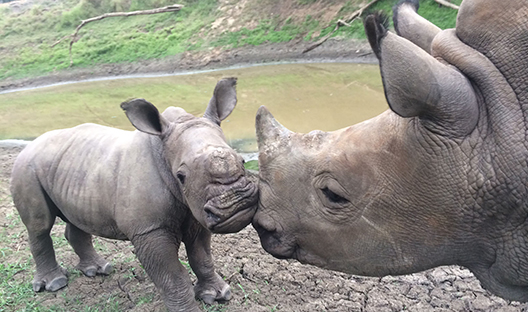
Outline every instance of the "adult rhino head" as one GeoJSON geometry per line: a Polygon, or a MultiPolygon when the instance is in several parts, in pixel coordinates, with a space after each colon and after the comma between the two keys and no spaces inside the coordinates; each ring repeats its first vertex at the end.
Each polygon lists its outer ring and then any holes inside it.
{"type": "Polygon", "coordinates": [[[256,119],[257,136],[259,145],[260,189],[259,207],[253,221],[265,250],[278,258],[295,258],[304,263],[359,275],[380,276],[412,273],[437,266],[455,264],[468,267],[488,290],[506,299],[528,301],[528,142],[527,138],[528,90],[528,6],[525,0],[465,0],[461,5],[456,29],[442,31],[416,14],[418,1],[403,1],[396,8],[395,23],[399,36],[387,31],[386,18],[379,14],[369,15],[365,21],[365,29],[372,47],[379,60],[384,89],[390,110],[372,119],[350,127],[332,132],[313,131],[307,134],[294,133],[279,124],[263,106],[259,109],[256,119]]]}
{"type": "Polygon", "coordinates": [[[188,113],[183,108],[170,107],[160,115],[155,106],[143,99],[135,99],[121,104],[122,108],[133,125],[140,131],[151,135],[153,142],[152,146],[163,160],[158,163],[168,185],[172,185],[173,193],[180,194],[196,219],[205,227],[214,233],[231,233],[239,231],[250,223],[256,208],[257,189],[244,167],[244,160],[227,143],[220,126],[222,120],[229,116],[235,107],[237,101],[235,87],[237,78],[228,78],[218,82],[203,117],[196,117],[188,113]]]}

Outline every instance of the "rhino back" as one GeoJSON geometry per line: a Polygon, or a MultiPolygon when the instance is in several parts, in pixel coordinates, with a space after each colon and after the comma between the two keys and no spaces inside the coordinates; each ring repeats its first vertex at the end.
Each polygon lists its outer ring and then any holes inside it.
{"type": "Polygon", "coordinates": [[[144,212],[138,210],[138,201],[150,199],[157,196],[156,191],[163,188],[162,182],[156,175],[156,169],[145,145],[148,140],[138,131],[130,132],[93,124],[85,124],[69,129],[52,131],[36,139],[20,154],[12,176],[18,175],[20,170],[33,170],[43,189],[67,220],[86,232],[100,236],[111,238],[124,239],[128,237],[129,226],[134,223],[134,219],[145,218],[144,212]],[[138,180],[154,189],[150,192],[144,192],[145,188],[139,187],[138,180]]]}

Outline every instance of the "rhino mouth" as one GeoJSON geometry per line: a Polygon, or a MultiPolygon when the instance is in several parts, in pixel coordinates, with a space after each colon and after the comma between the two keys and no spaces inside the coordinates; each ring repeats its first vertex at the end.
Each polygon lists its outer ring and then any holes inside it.
{"type": "Polygon", "coordinates": [[[251,182],[243,177],[231,185],[227,186],[221,186],[220,191],[215,189],[214,193],[221,193],[218,195],[214,196],[208,200],[204,206],[205,220],[205,225],[211,232],[218,233],[232,233],[240,231],[250,223],[256,211],[258,200],[258,188],[251,182]]]}
{"type": "Polygon", "coordinates": [[[267,229],[265,225],[261,225],[257,220],[253,220],[253,225],[259,236],[261,244],[264,250],[273,256],[279,259],[289,259],[293,258],[296,259],[298,248],[297,244],[293,240],[289,239],[285,236],[280,233],[275,229],[267,229]]]}
{"type": "Polygon", "coordinates": [[[296,250],[297,250],[296,246],[289,246],[281,242],[281,237],[273,234],[275,233],[257,230],[263,249],[275,257],[279,259],[288,259],[295,258],[296,250]]]}

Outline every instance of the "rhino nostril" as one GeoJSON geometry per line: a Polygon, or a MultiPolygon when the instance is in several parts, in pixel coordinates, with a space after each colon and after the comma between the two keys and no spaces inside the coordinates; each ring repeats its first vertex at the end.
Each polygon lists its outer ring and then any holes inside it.
{"type": "Polygon", "coordinates": [[[205,208],[206,218],[207,219],[215,223],[219,222],[221,218],[217,215],[212,212],[209,208],[205,208]]]}
{"type": "Polygon", "coordinates": [[[253,223],[254,228],[256,229],[259,234],[263,232],[267,232],[272,233],[277,231],[277,227],[274,221],[270,219],[260,218],[256,218],[253,223]]]}
{"type": "Polygon", "coordinates": [[[186,175],[184,173],[180,172],[178,172],[177,175],[177,177],[181,184],[183,185],[185,181],[186,175]]]}

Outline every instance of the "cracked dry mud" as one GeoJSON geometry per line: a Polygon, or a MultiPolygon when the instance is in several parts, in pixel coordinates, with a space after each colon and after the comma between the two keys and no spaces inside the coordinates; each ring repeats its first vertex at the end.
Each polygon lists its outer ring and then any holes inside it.
{"type": "MultiPolygon", "coordinates": [[[[204,311],[372,311],[393,311],[528,311],[528,304],[506,301],[483,290],[477,280],[468,270],[456,266],[442,267],[406,276],[389,276],[381,278],[360,277],[321,269],[299,263],[293,260],[278,260],[265,253],[261,247],[256,233],[251,226],[238,233],[227,235],[214,235],[213,248],[217,271],[232,285],[233,297],[229,303],[211,307],[202,306],[204,311]]],[[[77,259],[70,246],[62,240],[55,239],[63,236],[64,224],[59,222],[53,229],[57,258],[70,273],[69,286],[55,293],[37,293],[34,298],[42,308],[59,307],[68,311],[82,310],[88,307],[96,307],[103,311],[117,306],[119,311],[166,311],[157,291],[135,257],[131,243],[97,238],[95,244],[100,253],[114,265],[114,271],[110,276],[90,278],[84,276],[74,269],[77,259]]],[[[9,194],[9,178],[13,162],[21,147],[0,147],[0,231],[2,247],[10,250],[2,259],[3,263],[25,262],[30,256],[25,228],[19,219],[9,194]]],[[[31,265],[31,269],[18,272],[13,278],[15,283],[25,283],[29,289],[35,265],[31,265]]],[[[16,311],[25,307],[13,305],[5,307],[7,311],[16,311]]],[[[185,250],[181,248],[181,259],[186,261],[185,250]]]]}

